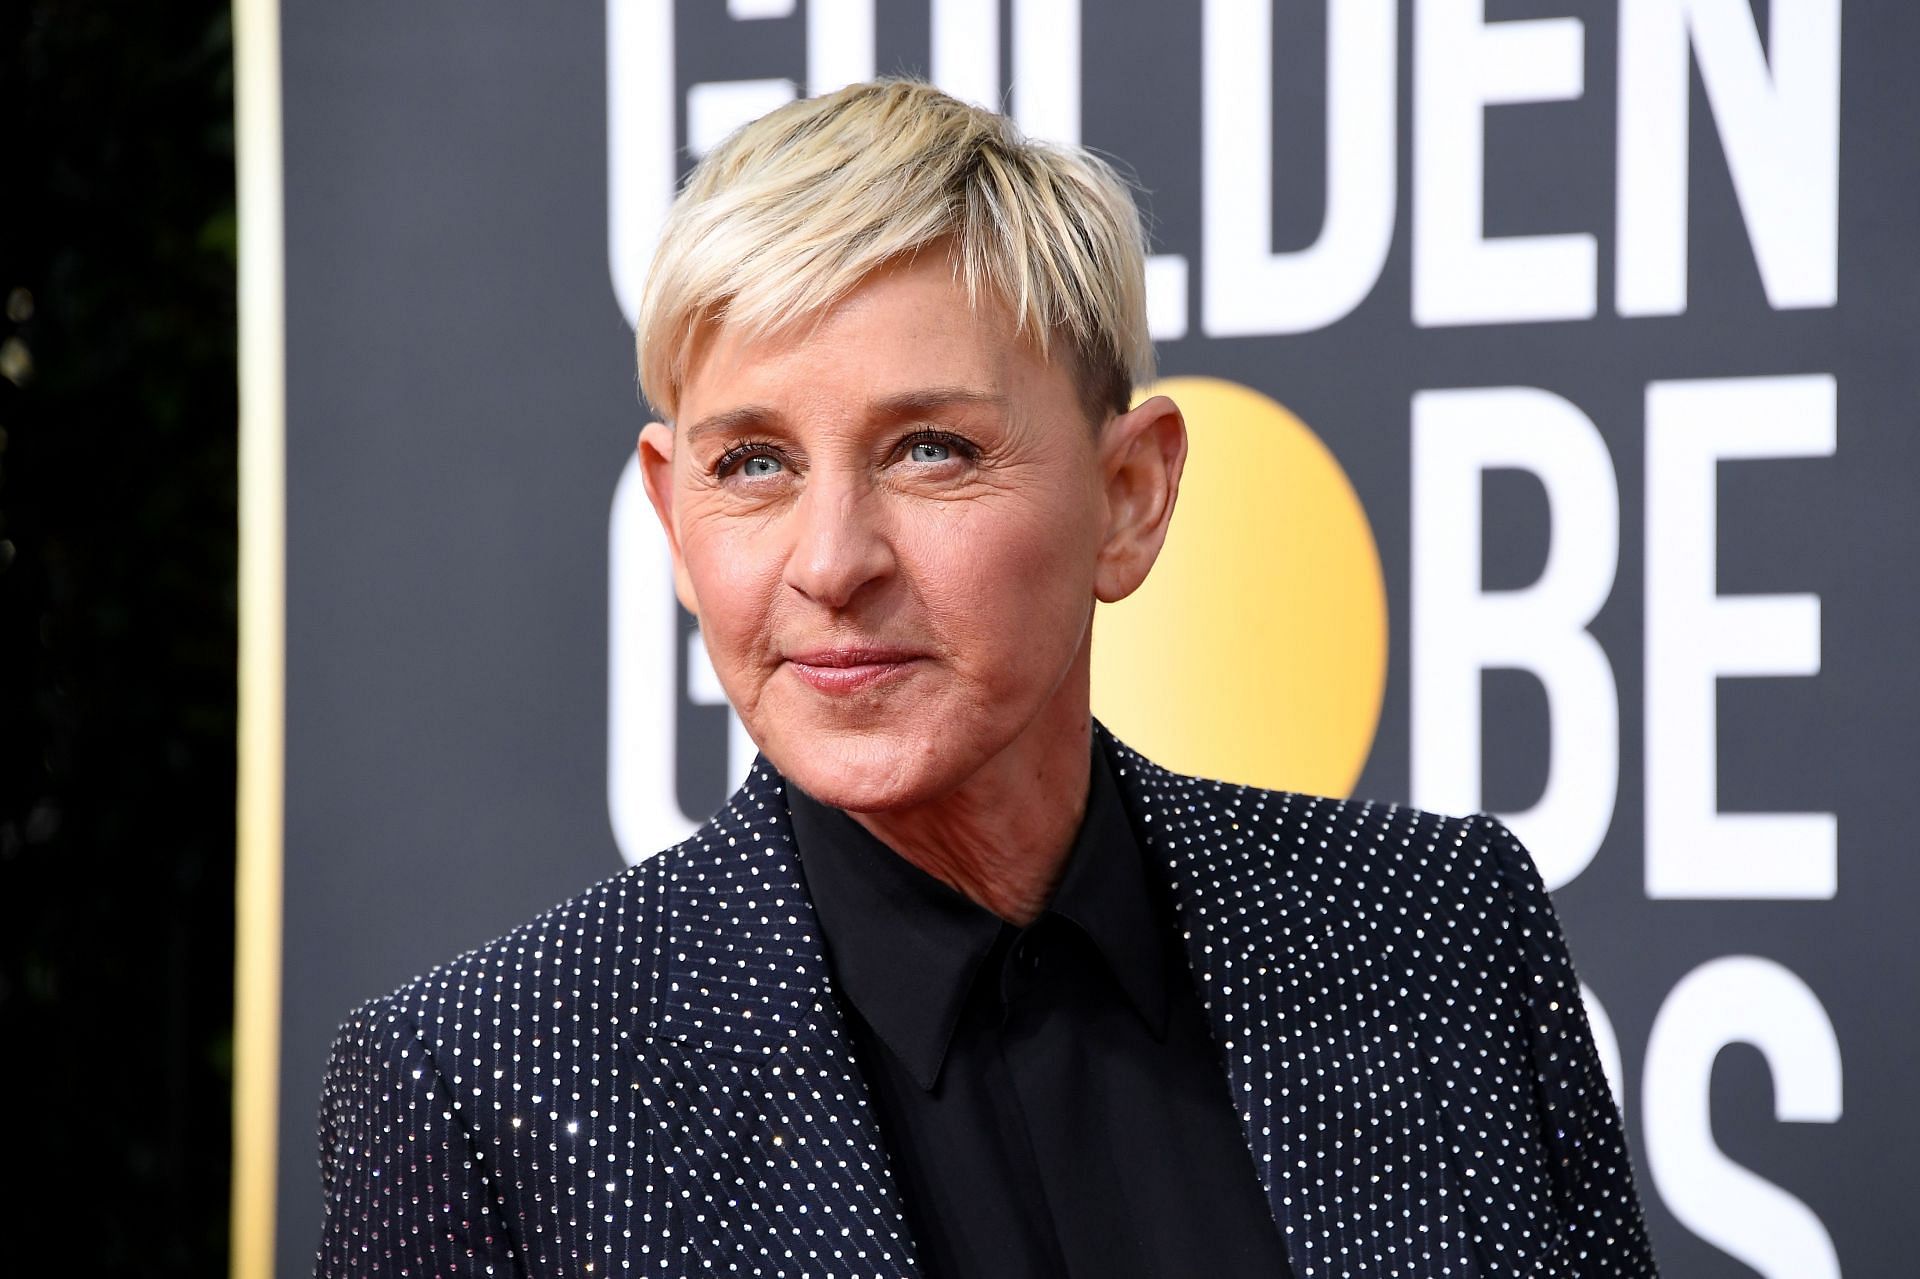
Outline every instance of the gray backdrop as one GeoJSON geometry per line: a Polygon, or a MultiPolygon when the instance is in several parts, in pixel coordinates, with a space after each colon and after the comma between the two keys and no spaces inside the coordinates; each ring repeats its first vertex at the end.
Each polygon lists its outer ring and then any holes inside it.
{"type": "MultiPolygon", "coordinates": [[[[1556,895],[1584,979],[1613,1028],[1630,1137],[1658,1250],[1668,1274],[1717,1276],[1911,1273],[1916,1220],[1908,1158],[1920,1128],[1904,1092],[1917,1041],[1917,974],[1908,919],[1919,881],[1906,819],[1920,699],[1914,580],[1920,169],[1913,59],[1920,8],[1832,0],[1344,0],[1331,35],[1325,5],[1276,0],[1268,38],[1249,20],[1266,5],[882,0],[870,64],[882,72],[929,70],[936,9],[947,65],[1021,69],[1014,102],[1043,132],[1077,104],[1081,140],[1123,159],[1140,175],[1155,218],[1156,249],[1186,261],[1186,290],[1162,295],[1162,371],[1229,378],[1281,400],[1321,435],[1346,470],[1373,524],[1390,618],[1387,688],[1376,739],[1356,793],[1519,814],[1540,799],[1554,768],[1572,787],[1617,767],[1596,854],[1556,895]],[[1415,433],[1439,456],[1456,447],[1440,408],[1460,407],[1479,488],[1478,590],[1519,593],[1594,527],[1554,521],[1567,492],[1597,493],[1619,516],[1611,578],[1585,631],[1612,683],[1532,671],[1498,654],[1463,672],[1437,584],[1431,632],[1416,627],[1414,578],[1424,546],[1439,563],[1472,531],[1415,522],[1452,471],[1419,468],[1415,433]],[[1592,424],[1559,438],[1600,440],[1569,490],[1473,434],[1492,400],[1429,393],[1474,388],[1538,388],[1592,424]],[[1435,732],[1416,723],[1415,650],[1431,654],[1428,694],[1454,688],[1483,710],[1478,774],[1449,775],[1435,732]],[[1264,245],[1274,268],[1208,275],[1208,253],[1248,255],[1207,212],[1244,179],[1271,184],[1264,245]],[[1780,874],[1741,870],[1772,837],[1729,826],[1730,871],[1698,861],[1716,810],[1723,814],[1832,814],[1832,861],[1820,848],[1823,819],[1784,823],[1780,874]],[[1718,763],[1667,721],[1648,723],[1648,654],[1659,650],[1715,733],[1718,763]],[[1343,103],[1340,156],[1366,154],[1370,110],[1392,131],[1384,160],[1354,179],[1368,199],[1329,180],[1330,97],[1343,103]],[[1248,162],[1247,48],[1271,57],[1271,153],[1248,162]],[[1617,751],[1585,721],[1557,766],[1549,735],[1555,714],[1617,713],[1617,751]],[[1656,776],[1705,778],[1706,806],[1648,804],[1649,737],[1656,776]],[[1324,287],[1286,271],[1373,217],[1324,287]],[[1818,596],[1731,618],[1717,642],[1709,608],[1721,596],[1818,596]],[[1532,240],[1543,254],[1510,271],[1473,253],[1532,240]],[[1824,35],[1838,23],[1837,152],[1822,103],[1833,96],[1824,35]],[[1661,227],[1686,230],[1681,266],[1660,255],[1661,227]],[[1329,68],[1376,69],[1344,96],[1329,68]],[[1833,443],[1822,446],[1822,388],[1831,387],[1833,443]]],[[[610,261],[609,174],[631,160],[628,237],[643,246],[694,100],[721,113],[751,95],[696,86],[785,79],[801,85],[861,64],[859,0],[289,5],[284,11],[289,350],[289,701],[280,1268],[308,1273],[321,1215],[313,1120],[327,1043],[362,1000],[512,926],[624,864],[609,811],[609,554],[617,482],[645,414],[610,261]],[[609,113],[625,111],[631,152],[609,159],[609,113]]],[[[728,773],[725,710],[705,703],[659,599],[642,663],[669,714],[629,728],[665,763],[672,801],[632,839],[695,821],[723,797],[728,773]]]]}

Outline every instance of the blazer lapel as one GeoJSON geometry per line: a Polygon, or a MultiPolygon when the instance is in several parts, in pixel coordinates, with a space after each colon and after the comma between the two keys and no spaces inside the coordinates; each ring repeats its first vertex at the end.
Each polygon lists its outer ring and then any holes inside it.
{"type": "Polygon", "coordinates": [[[1466,1229],[1461,1180],[1447,1150],[1451,1132],[1404,1017],[1405,961],[1394,954],[1390,930],[1373,928],[1364,914],[1366,903],[1393,901],[1392,885],[1367,882],[1367,859],[1326,855],[1326,799],[1217,783],[1177,774],[1152,763],[1101,730],[1151,863],[1169,886],[1194,978],[1223,1057],[1234,1104],[1297,1276],[1486,1276],[1502,1272],[1477,1255],[1466,1229]]]}
{"type": "Polygon", "coordinates": [[[717,1272],[918,1275],[911,1240],[887,1165],[877,1120],[835,997],[817,922],[805,890],[778,775],[758,759],[747,782],[703,828],[670,855],[663,981],[652,1034],[672,1147],[669,1180],[678,1185],[676,1232],[701,1267],[717,1272]]]}

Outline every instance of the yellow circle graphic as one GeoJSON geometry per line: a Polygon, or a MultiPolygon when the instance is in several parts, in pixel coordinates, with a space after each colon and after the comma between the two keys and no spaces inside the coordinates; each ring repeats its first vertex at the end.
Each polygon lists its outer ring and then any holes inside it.
{"type": "Polygon", "coordinates": [[[1313,431],[1283,405],[1247,387],[1215,378],[1177,377],[1144,389],[1140,397],[1166,393],[1182,408],[1190,436],[1189,454],[1167,541],[1148,579],[1133,596],[1097,609],[1091,666],[1094,713],[1120,737],[1154,760],[1179,771],[1268,788],[1347,796],[1356,784],[1377,730],[1387,667],[1387,609],[1382,569],[1369,521],[1342,467],[1313,431]]]}

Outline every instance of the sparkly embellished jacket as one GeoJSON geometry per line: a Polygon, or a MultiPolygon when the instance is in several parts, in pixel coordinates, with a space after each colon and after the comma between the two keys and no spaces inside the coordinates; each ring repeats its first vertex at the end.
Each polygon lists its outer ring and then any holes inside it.
{"type": "MultiPolygon", "coordinates": [[[[915,1252],[802,881],[779,774],[762,757],[741,789],[691,838],[356,1011],[340,1030],[325,1074],[319,1130],[326,1204],[317,1271],[324,1276],[917,1275],[915,1252]]],[[[1151,867],[1164,878],[1257,1174],[1299,1276],[1613,1277],[1655,1274],[1619,1124],[1552,906],[1526,851],[1499,820],[1236,786],[1172,773],[1099,730],[1151,867]]]]}

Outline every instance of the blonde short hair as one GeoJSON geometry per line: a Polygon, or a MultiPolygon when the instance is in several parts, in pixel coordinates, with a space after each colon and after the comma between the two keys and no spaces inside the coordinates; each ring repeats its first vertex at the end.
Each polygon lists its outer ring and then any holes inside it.
{"type": "Polygon", "coordinates": [[[881,266],[945,240],[971,306],[987,293],[1003,301],[1044,358],[1056,336],[1068,344],[1083,402],[1093,422],[1127,408],[1134,388],[1153,378],[1154,354],[1145,316],[1145,227],[1128,185],[1110,164],[1078,146],[1056,146],[1023,138],[1009,120],[914,80],[887,79],[784,105],[734,132],[692,170],[667,219],[641,299],[636,335],[641,391],[669,421],[676,415],[695,333],[708,320],[763,334],[824,311],[881,266]]]}

